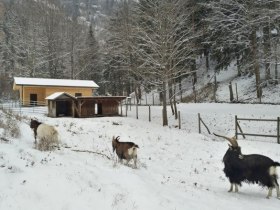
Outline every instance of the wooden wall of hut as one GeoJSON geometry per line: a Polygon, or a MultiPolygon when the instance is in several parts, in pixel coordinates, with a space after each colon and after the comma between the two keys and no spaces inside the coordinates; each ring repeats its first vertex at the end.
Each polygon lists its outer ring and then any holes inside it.
{"type": "Polygon", "coordinates": [[[90,100],[86,100],[82,102],[81,117],[92,117],[96,115],[95,110],[95,103],[96,105],[95,101],[90,100]]]}
{"type": "Polygon", "coordinates": [[[118,109],[118,102],[116,101],[106,101],[106,100],[102,102],[102,115],[117,115],[119,114],[118,109]]]}

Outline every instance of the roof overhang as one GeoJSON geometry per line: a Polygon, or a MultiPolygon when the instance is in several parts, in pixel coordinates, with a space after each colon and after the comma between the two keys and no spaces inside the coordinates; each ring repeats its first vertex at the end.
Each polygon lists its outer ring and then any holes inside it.
{"type": "Polygon", "coordinates": [[[114,100],[115,101],[119,101],[119,102],[127,98],[126,96],[79,96],[81,97],[77,97],[76,96],[77,100],[81,100],[83,101],[87,100],[91,101],[89,100],[94,101],[106,101],[106,100],[110,101],[114,100]]]}
{"type": "Polygon", "coordinates": [[[91,80],[81,80],[61,79],[55,79],[35,78],[15,77],[14,76],[14,80],[13,89],[16,90],[20,89],[20,87],[27,86],[36,86],[59,87],[85,88],[89,88],[96,89],[100,87],[93,81],[91,80]]]}
{"type": "Polygon", "coordinates": [[[55,93],[54,93],[45,98],[47,100],[55,100],[69,98],[75,100],[76,98],[70,94],[69,94],[65,92],[57,92],[55,93]]]}

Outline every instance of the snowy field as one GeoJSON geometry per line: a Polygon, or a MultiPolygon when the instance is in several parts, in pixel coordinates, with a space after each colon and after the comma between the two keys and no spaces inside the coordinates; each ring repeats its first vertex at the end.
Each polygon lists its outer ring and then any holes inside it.
{"type": "MultiPolygon", "coordinates": [[[[22,136],[18,139],[13,139],[11,143],[0,143],[0,210],[78,210],[97,209],[103,210],[118,209],[123,210],[127,209],[152,210],[239,209],[253,210],[260,209],[279,209],[280,200],[276,199],[275,190],[271,199],[266,199],[267,189],[254,185],[243,184],[239,193],[227,193],[230,186],[223,172],[222,158],[228,147],[226,141],[208,134],[206,129],[202,128],[202,134],[198,134],[198,126],[197,113],[201,113],[202,118],[211,131],[230,136],[234,136],[234,116],[274,119],[279,115],[280,106],[262,105],[216,104],[179,104],[177,109],[181,112],[182,124],[182,130],[177,129],[178,122],[169,115],[169,127],[161,127],[161,107],[152,107],[152,121],[148,122],[148,107],[139,107],[139,117],[137,121],[134,106],[128,113],[128,117],[93,118],[85,119],[61,118],[48,118],[41,114],[28,113],[28,117],[36,116],[40,120],[49,124],[55,125],[59,132],[62,148],[53,152],[41,152],[33,148],[33,132],[25,122],[20,125],[22,136]],[[132,141],[140,145],[138,169],[134,169],[125,165],[115,163],[115,157],[112,153],[111,142],[113,135],[120,136],[121,141],[132,141]],[[86,150],[105,154],[108,158],[94,153],[78,152],[72,150],[86,150]]],[[[245,140],[240,137],[239,143],[244,154],[257,153],[269,156],[276,161],[280,161],[280,147],[273,138],[259,138],[249,137],[245,140]]],[[[240,123],[243,130],[258,133],[276,134],[276,123],[263,123],[252,122],[245,124],[240,123]]]]}

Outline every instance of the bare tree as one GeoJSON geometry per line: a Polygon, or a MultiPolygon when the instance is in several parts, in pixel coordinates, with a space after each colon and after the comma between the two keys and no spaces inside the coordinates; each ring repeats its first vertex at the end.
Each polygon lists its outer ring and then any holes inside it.
{"type": "Polygon", "coordinates": [[[187,50],[192,44],[190,41],[193,35],[191,27],[186,27],[186,23],[188,22],[188,14],[181,11],[184,1],[177,0],[173,1],[169,0],[143,0],[139,2],[136,15],[137,14],[138,21],[137,27],[138,31],[137,41],[138,45],[137,56],[141,62],[136,73],[143,75],[146,80],[156,87],[159,87],[162,93],[163,111],[163,124],[164,126],[168,125],[167,114],[167,94],[168,88],[172,88],[175,79],[190,73],[189,68],[186,68],[184,64],[186,64],[188,59],[192,56],[191,52],[187,50]]]}

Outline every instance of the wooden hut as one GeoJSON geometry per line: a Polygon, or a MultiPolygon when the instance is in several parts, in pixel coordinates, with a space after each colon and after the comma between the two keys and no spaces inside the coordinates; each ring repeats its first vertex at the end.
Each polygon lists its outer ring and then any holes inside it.
{"type": "Polygon", "coordinates": [[[75,97],[63,92],[58,92],[60,93],[55,93],[45,99],[49,100],[48,101],[48,116],[52,117],[69,116],[83,118],[89,117],[112,116],[118,116],[123,113],[119,113],[119,106],[123,100],[127,98],[124,96],[108,96],[86,97],[75,97]]]}
{"type": "Polygon", "coordinates": [[[73,96],[67,93],[63,92],[56,92],[58,93],[54,93],[46,98],[46,99],[48,102],[48,116],[51,117],[57,117],[68,116],[75,117],[75,111],[74,106],[76,98],[73,96]]]}
{"type": "Polygon", "coordinates": [[[116,116],[120,115],[119,110],[119,104],[120,104],[122,100],[126,99],[126,97],[124,96],[100,96],[96,97],[77,97],[75,104],[77,105],[75,106],[77,117],[86,117],[105,116],[116,116]]]}
{"type": "Polygon", "coordinates": [[[59,92],[66,92],[73,96],[92,96],[95,90],[99,87],[94,81],[88,80],[81,80],[59,79],[52,79],[34,78],[14,77],[14,82],[13,89],[19,91],[20,100],[24,106],[35,105],[45,105],[46,103],[45,98],[54,93],[59,92]]]}

